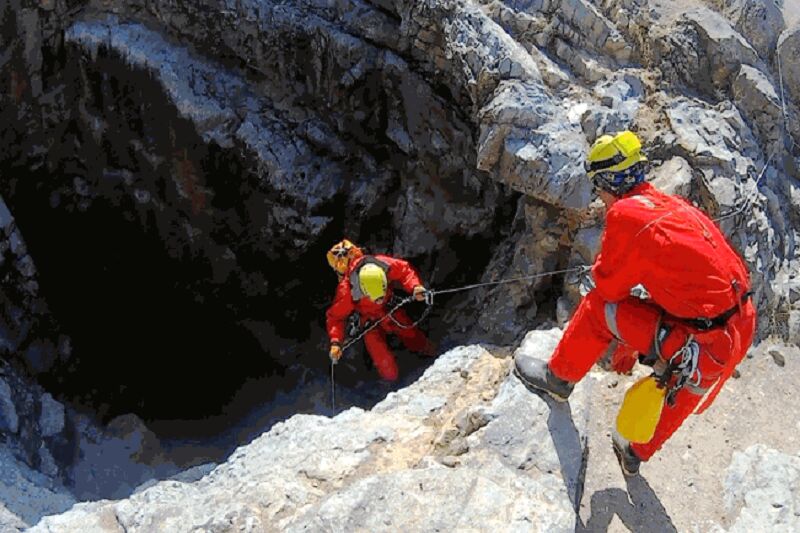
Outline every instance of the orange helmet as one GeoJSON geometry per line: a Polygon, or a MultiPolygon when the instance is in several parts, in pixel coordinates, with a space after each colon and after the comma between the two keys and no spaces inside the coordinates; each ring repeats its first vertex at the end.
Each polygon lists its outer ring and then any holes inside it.
{"type": "Polygon", "coordinates": [[[347,239],[344,239],[336,244],[328,251],[326,256],[329,264],[337,273],[338,275],[342,276],[346,273],[351,261],[363,255],[362,250],[347,239]]]}

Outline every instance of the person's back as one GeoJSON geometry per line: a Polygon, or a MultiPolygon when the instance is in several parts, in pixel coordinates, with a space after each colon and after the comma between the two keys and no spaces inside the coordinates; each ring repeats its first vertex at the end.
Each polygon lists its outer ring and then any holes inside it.
{"type": "Polygon", "coordinates": [[[743,262],[711,219],[704,213],[680,197],[663,193],[648,183],[643,183],[615,202],[608,210],[602,254],[597,259],[594,271],[598,289],[608,301],[616,301],[628,296],[631,286],[642,284],[654,302],[672,316],[686,318],[714,318],[737,306],[749,288],[748,273],[743,262]]]}

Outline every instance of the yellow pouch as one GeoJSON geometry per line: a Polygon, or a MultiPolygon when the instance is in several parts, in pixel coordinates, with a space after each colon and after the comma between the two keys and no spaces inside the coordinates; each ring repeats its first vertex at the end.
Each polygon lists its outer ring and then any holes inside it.
{"type": "Polygon", "coordinates": [[[658,387],[655,377],[650,376],[641,379],[632,386],[627,392],[617,417],[617,430],[620,435],[627,440],[634,443],[648,443],[652,438],[661,415],[667,390],[658,387]]]}

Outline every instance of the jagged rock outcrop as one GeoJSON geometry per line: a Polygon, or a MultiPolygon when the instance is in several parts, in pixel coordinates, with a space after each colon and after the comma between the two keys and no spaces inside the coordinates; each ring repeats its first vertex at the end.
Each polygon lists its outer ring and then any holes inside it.
{"type": "MultiPolygon", "coordinates": [[[[299,415],[275,426],[199,479],[189,476],[146,486],[125,500],[81,503],[62,515],[45,517],[30,531],[187,531],[197,527],[222,531],[397,530],[411,531],[510,528],[526,531],[604,531],[613,523],[631,530],[667,531],[699,529],[713,531],[793,530],[796,526],[798,457],[768,447],[795,448],[800,442],[787,428],[800,423],[797,414],[785,416],[779,428],[771,418],[776,398],[758,394],[768,383],[780,398],[791,398],[798,382],[798,350],[774,345],[758,350],[740,366],[742,376],[731,381],[708,413],[691,418],[634,479],[624,479],[610,447],[609,433],[625,388],[648,370],[640,366],[632,378],[594,370],[577,386],[567,405],[543,399],[527,390],[510,372],[512,360],[507,349],[461,346],[441,356],[414,385],[391,394],[368,412],[354,407],[332,418],[299,415]]],[[[516,352],[522,356],[547,358],[561,335],[559,330],[529,332],[516,352]]]]}
{"type": "MultiPolygon", "coordinates": [[[[657,185],[686,196],[716,217],[752,269],[761,336],[800,342],[800,234],[800,81],[797,27],[785,24],[778,2],[741,0],[694,3],[635,0],[415,0],[132,2],[8,0],[0,10],[0,169],[0,345],[10,368],[0,379],[0,426],[15,456],[54,479],[71,481],[78,497],[124,496],[149,478],[169,476],[177,467],[140,419],[118,414],[132,410],[200,407],[223,412],[246,378],[292,367],[324,375],[323,333],[321,317],[334,283],[321,258],[325,249],[344,234],[375,250],[413,259],[433,288],[527,276],[531,283],[503,285],[440,299],[429,323],[434,335],[451,342],[516,342],[528,329],[566,322],[585,287],[578,268],[593,262],[603,226],[581,164],[589,144],[605,131],[631,127],[643,137],[657,185]],[[170,290],[190,303],[162,315],[169,324],[186,310],[215,309],[210,318],[162,330],[178,339],[161,355],[147,345],[118,357],[119,339],[88,353],[69,317],[108,269],[110,276],[170,290]],[[65,267],[78,259],[100,263],[103,250],[123,263],[140,253],[154,259],[124,270],[110,261],[83,278],[65,267]],[[242,371],[223,384],[219,366],[184,363],[217,337],[214,354],[242,371]],[[104,430],[70,410],[70,400],[97,409],[112,427],[104,430]],[[94,464],[75,460],[82,450],[119,467],[99,476],[94,464]],[[83,286],[63,302],[54,295],[53,285],[83,286]],[[89,229],[106,226],[119,238],[102,241],[89,229]],[[257,346],[253,353],[231,353],[233,345],[257,346]],[[42,253],[66,241],[61,256],[42,253]],[[141,371],[137,387],[120,382],[141,371]],[[96,374],[104,376],[98,383],[75,381],[96,374]],[[179,384],[189,392],[162,397],[179,384]],[[94,360],[99,372],[76,367],[94,360]],[[34,380],[47,380],[48,394],[34,380]]],[[[472,396],[484,408],[451,427],[436,418],[450,412],[403,414],[390,435],[382,418],[398,406],[390,399],[374,412],[351,412],[335,423],[317,418],[291,420],[284,426],[318,434],[337,424],[367,425],[375,440],[346,442],[333,454],[345,463],[318,466],[324,478],[302,477],[263,514],[261,497],[228,508],[247,528],[274,519],[287,527],[376,527],[389,518],[387,507],[353,508],[376,484],[388,486],[402,503],[415,483],[431,484],[447,505],[456,505],[443,488],[476,476],[500,497],[523,490],[550,500],[553,528],[570,527],[568,508],[552,456],[530,459],[542,468],[541,484],[530,484],[531,469],[519,467],[510,428],[535,403],[509,378],[493,400],[472,396]],[[372,457],[391,458],[395,446],[422,465],[409,471],[364,471],[372,457]],[[422,422],[419,438],[433,441],[409,452],[403,431],[422,422]]],[[[224,480],[282,430],[278,427],[198,485],[174,481],[140,491],[135,502],[197,494],[224,480]]],[[[140,512],[130,503],[92,504],[75,511],[110,523],[170,519],[158,507],[140,512]]],[[[509,364],[467,347],[467,352],[498,372],[509,364]]],[[[539,520],[520,505],[501,508],[511,516],[539,520]]],[[[547,437],[540,427],[526,430],[526,439],[547,437]]],[[[95,318],[116,313],[95,304],[95,318]]],[[[496,516],[464,516],[495,525],[496,516]]],[[[145,326],[131,337],[158,336],[145,326]]],[[[287,473],[264,470],[269,482],[287,473]]],[[[476,498],[466,489],[452,498],[476,498]]]]}
{"type": "MultiPolygon", "coordinates": [[[[584,456],[580,437],[583,406],[590,401],[588,381],[576,390],[571,408],[551,405],[528,392],[509,372],[510,357],[497,357],[479,346],[459,347],[441,356],[416,384],[390,395],[369,412],[354,407],[331,419],[317,416],[296,416],[240,449],[207,476],[193,483],[166,481],[145,489],[124,501],[79,504],[66,514],[44,519],[30,531],[63,531],[67,530],[118,531],[188,530],[195,527],[258,531],[353,530],[412,530],[508,527],[544,531],[574,531],[574,509],[584,456]]],[[[519,349],[538,357],[545,356],[558,340],[558,331],[533,332],[519,349]]]]}
{"type": "Polygon", "coordinates": [[[15,532],[22,531],[35,524],[44,516],[63,512],[69,509],[76,501],[74,497],[56,481],[46,475],[32,469],[15,458],[8,450],[0,448],[0,532],[15,532]]]}
{"type": "Polygon", "coordinates": [[[761,445],[757,445],[735,454],[725,479],[725,503],[730,513],[738,508],[738,516],[728,532],[744,532],[758,530],[781,531],[794,531],[800,528],[800,455],[788,455],[761,445]]]}
{"type": "Polygon", "coordinates": [[[717,0],[717,4],[734,26],[758,52],[761,58],[768,61],[773,57],[777,40],[785,26],[782,10],[783,1],[767,0],[762,1],[756,0],[717,0]]]}

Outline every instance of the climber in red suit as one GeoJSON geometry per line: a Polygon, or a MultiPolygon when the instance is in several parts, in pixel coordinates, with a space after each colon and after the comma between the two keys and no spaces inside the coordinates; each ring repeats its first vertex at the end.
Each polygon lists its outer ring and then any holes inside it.
{"type": "MultiPolygon", "coordinates": [[[[341,357],[347,319],[354,311],[359,314],[362,327],[385,316],[388,311],[394,287],[398,287],[411,294],[419,301],[424,300],[426,291],[416,271],[407,261],[384,255],[364,255],[361,249],[344,239],[335,245],[327,254],[329,264],[337,273],[339,280],[334,300],[326,315],[327,329],[331,344],[330,357],[334,363],[341,357]]],[[[390,381],[397,380],[398,370],[396,361],[386,342],[386,333],[397,335],[407,349],[427,355],[433,355],[432,345],[422,331],[415,327],[406,327],[413,323],[402,309],[397,309],[391,317],[383,320],[364,335],[366,348],[381,378],[390,381]]]]}
{"type": "Polygon", "coordinates": [[[705,214],[681,198],[663,193],[644,181],[644,161],[638,137],[628,131],[600,137],[591,148],[586,168],[607,210],[606,225],[592,273],[596,286],[580,303],[549,363],[520,355],[515,362],[515,373],[530,388],[540,390],[564,402],[577,382],[606,354],[612,354],[615,370],[626,373],[633,365],[638,352],[639,361],[652,367],[669,392],[651,441],[631,444],[615,432],[613,445],[625,475],[637,475],[641,461],[647,461],[697,408],[698,414],[708,407],[751,345],[755,329],[755,312],[750,297],[750,282],[747,268],[715,224],[705,214]]]}

